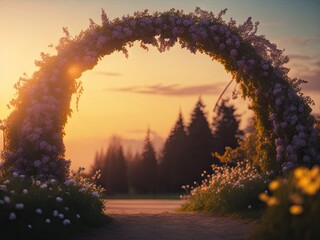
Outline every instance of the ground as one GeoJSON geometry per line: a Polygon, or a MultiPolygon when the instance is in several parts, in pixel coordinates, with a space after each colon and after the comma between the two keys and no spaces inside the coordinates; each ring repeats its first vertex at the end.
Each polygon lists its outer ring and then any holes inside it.
{"type": "Polygon", "coordinates": [[[219,217],[216,217],[204,214],[192,213],[183,213],[174,211],[183,203],[179,200],[108,200],[106,204],[107,208],[106,213],[113,218],[112,223],[102,228],[97,230],[90,236],[83,236],[76,239],[79,240],[168,240],[196,240],[201,239],[220,240],[237,240],[244,239],[252,230],[256,224],[254,221],[219,217]]]}

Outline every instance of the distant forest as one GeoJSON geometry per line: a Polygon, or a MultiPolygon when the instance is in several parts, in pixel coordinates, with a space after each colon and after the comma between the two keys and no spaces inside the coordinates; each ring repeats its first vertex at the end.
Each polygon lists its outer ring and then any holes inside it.
{"type": "Polygon", "coordinates": [[[229,104],[228,100],[222,100],[215,110],[215,115],[212,121],[212,125],[208,122],[205,110],[205,106],[200,97],[191,114],[191,118],[190,123],[186,126],[181,111],[169,134],[160,153],[157,154],[150,137],[150,130],[148,129],[146,135],[142,152],[125,154],[120,139],[115,137],[111,141],[106,151],[103,150],[96,152],[94,163],[90,170],[90,174],[94,174],[97,170],[101,170],[101,177],[98,183],[107,189],[108,194],[143,193],[181,193],[181,185],[190,185],[195,182],[200,182],[204,173],[209,175],[212,171],[212,164],[220,165],[221,163],[217,157],[224,153],[226,147],[235,148],[239,146],[239,141],[243,138],[244,132],[239,129],[240,119],[240,115],[237,115],[234,105],[229,104]]]}

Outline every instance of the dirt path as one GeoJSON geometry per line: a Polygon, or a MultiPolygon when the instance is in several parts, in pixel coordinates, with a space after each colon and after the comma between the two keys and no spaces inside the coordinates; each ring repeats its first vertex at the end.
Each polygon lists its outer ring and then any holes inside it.
{"type": "Polygon", "coordinates": [[[192,213],[182,213],[174,212],[174,209],[182,203],[174,200],[157,200],[154,205],[152,200],[140,200],[138,201],[126,200],[112,202],[108,202],[111,214],[108,214],[114,219],[111,224],[101,229],[96,230],[92,236],[85,236],[77,239],[80,240],[166,240],[226,240],[237,240],[244,239],[247,234],[251,231],[254,226],[254,222],[250,221],[235,219],[217,217],[213,217],[208,215],[192,213]]]}

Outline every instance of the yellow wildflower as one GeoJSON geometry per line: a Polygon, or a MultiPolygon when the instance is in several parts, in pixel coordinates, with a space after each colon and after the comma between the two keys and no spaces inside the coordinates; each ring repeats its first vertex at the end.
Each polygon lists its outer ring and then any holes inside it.
{"type": "Polygon", "coordinates": [[[264,202],[267,202],[269,198],[269,196],[265,193],[260,193],[259,195],[259,199],[264,202]]]}
{"type": "Polygon", "coordinates": [[[274,191],[279,188],[280,184],[280,181],[278,180],[274,180],[270,182],[269,185],[269,189],[272,191],[274,191]]]}
{"type": "Polygon", "coordinates": [[[306,194],[310,196],[314,196],[319,190],[319,186],[315,185],[317,184],[311,183],[310,184],[304,187],[303,190],[306,194]]]}
{"type": "Polygon", "coordinates": [[[294,177],[298,179],[299,179],[305,176],[306,175],[308,170],[306,169],[308,168],[302,167],[298,167],[300,168],[296,168],[294,171],[294,177]]]}
{"type": "Polygon", "coordinates": [[[275,197],[269,197],[268,202],[267,200],[267,205],[270,206],[275,206],[280,204],[279,200],[275,197]]]}
{"type": "Polygon", "coordinates": [[[303,210],[303,207],[300,205],[292,205],[289,209],[290,213],[293,215],[298,215],[302,214],[303,210]]]}

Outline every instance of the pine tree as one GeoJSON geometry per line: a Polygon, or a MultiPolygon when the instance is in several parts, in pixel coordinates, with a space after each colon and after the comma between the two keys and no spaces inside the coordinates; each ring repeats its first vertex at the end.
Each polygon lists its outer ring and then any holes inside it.
{"type": "Polygon", "coordinates": [[[187,141],[187,135],[181,111],[174,126],[171,131],[169,136],[166,141],[162,152],[162,156],[159,169],[160,172],[159,175],[160,188],[166,192],[177,192],[181,190],[181,186],[186,183],[187,179],[185,177],[185,148],[187,141]]]}
{"type": "Polygon", "coordinates": [[[142,150],[141,158],[138,162],[138,168],[139,166],[138,174],[137,178],[142,180],[141,181],[136,190],[141,193],[152,193],[156,192],[157,184],[157,162],[156,153],[154,147],[150,138],[150,131],[148,128],[146,139],[145,137],[143,152],[142,150]]]}
{"type": "Polygon", "coordinates": [[[233,149],[239,146],[239,139],[240,141],[244,133],[239,128],[240,121],[239,119],[240,115],[235,114],[236,108],[232,105],[228,105],[228,100],[222,100],[220,106],[219,104],[216,111],[216,115],[213,119],[213,123],[212,124],[213,128],[214,150],[220,154],[223,154],[225,150],[225,147],[229,146],[233,149]]]}
{"type": "Polygon", "coordinates": [[[125,159],[122,146],[120,141],[117,137],[113,137],[110,142],[108,149],[106,153],[101,152],[96,154],[95,160],[95,164],[92,168],[92,170],[100,168],[101,170],[101,178],[100,182],[102,186],[106,188],[108,193],[114,194],[117,193],[128,193],[128,181],[126,160],[125,159]]]}
{"type": "Polygon", "coordinates": [[[188,132],[187,143],[185,148],[186,160],[186,183],[190,184],[194,181],[201,181],[201,173],[204,171],[211,172],[212,156],[211,157],[212,147],[212,133],[204,111],[205,107],[200,97],[193,111],[191,117],[191,121],[188,127],[188,132]]]}

